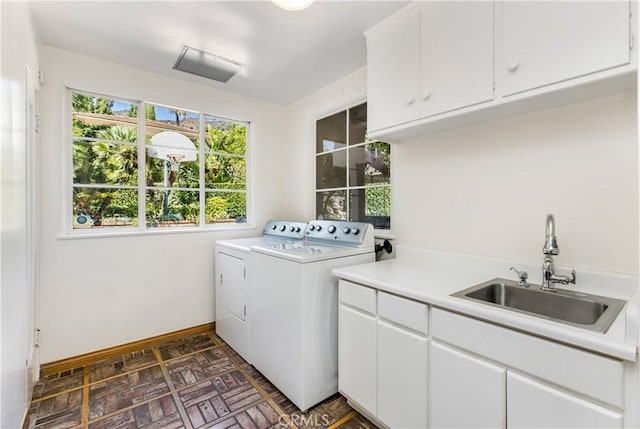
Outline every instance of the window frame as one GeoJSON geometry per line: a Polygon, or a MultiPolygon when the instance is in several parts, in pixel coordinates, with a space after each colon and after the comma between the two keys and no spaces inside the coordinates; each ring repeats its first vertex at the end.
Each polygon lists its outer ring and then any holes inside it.
{"type": "Polygon", "coordinates": [[[253,229],[252,207],[251,140],[252,122],[209,113],[193,109],[188,109],[150,101],[135,100],[128,97],[75,88],[67,86],[65,90],[63,114],[64,119],[62,156],[63,192],[62,231],[58,239],[107,237],[137,235],[147,235],[253,229]],[[197,225],[152,227],[147,226],[146,197],[147,191],[158,187],[146,185],[146,159],[147,155],[146,132],[146,105],[150,105],[197,113],[199,122],[198,143],[198,157],[199,175],[197,188],[172,187],[171,190],[186,190],[198,193],[199,212],[197,225]],[[112,143],[136,146],[138,167],[137,176],[137,185],[85,184],[74,184],[73,153],[73,146],[76,139],[91,143],[96,141],[109,143],[109,140],[74,136],[73,128],[73,93],[94,97],[98,97],[125,102],[138,106],[137,125],[137,142],[133,143],[114,141],[112,143]],[[218,188],[207,188],[205,182],[205,155],[215,153],[207,150],[205,137],[206,131],[205,116],[243,125],[245,129],[245,155],[233,154],[233,157],[245,158],[245,190],[234,190],[218,188]],[[138,226],[103,227],[82,229],[74,228],[74,190],[78,188],[132,189],[137,192],[138,210],[138,226]],[[240,223],[229,222],[206,224],[206,195],[211,192],[238,193],[245,193],[245,222],[240,223]]]}
{"type": "MultiPolygon", "coordinates": [[[[389,184],[360,185],[352,186],[350,177],[350,160],[349,151],[351,148],[364,147],[369,144],[380,140],[366,141],[366,132],[365,135],[365,141],[354,144],[351,144],[349,131],[350,131],[349,111],[363,104],[368,103],[368,99],[363,99],[356,102],[329,112],[317,117],[314,122],[315,129],[313,145],[314,151],[314,219],[318,217],[317,208],[317,193],[328,192],[344,191],[346,196],[345,200],[345,210],[347,214],[347,222],[350,215],[351,204],[349,196],[351,190],[361,190],[377,188],[389,188],[390,194],[389,229],[374,228],[377,237],[393,237],[393,223],[393,187],[394,179],[393,156],[390,155],[390,167],[389,184]],[[317,188],[317,158],[320,156],[341,151],[345,151],[346,179],[346,185],[343,187],[317,188]],[[344,147],[327,151],[317,152],[317,126],[319,121],[332,116],[345,111],[346,119],[346,139],[344,147]]],[[[389,145],[390,150],[393,145],[388,142],[382,142],[389,145]]]]}

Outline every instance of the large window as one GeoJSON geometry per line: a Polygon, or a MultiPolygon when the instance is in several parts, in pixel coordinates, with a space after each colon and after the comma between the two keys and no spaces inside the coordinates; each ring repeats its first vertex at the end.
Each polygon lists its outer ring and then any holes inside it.
{"type": "Polygon", "coordinates": [[[379,229],[390,229],[391,198],[390,175],[390,145],[384,142],[369,140],[366,136],[367,116],[365,103],[318,120],[316,124],[316,218],[321,219],[333,219],[369,222],[379,229]]]}
{"type": "Polygon", "coordinates": [[[248,123],[230,120],[203,113],[147,103],[69,90],[72,115],[71,119],[72,135],[72,229],[144,230],[158,228],[204,227],[209,225],[247,222],[247,139],[248,123]]]}

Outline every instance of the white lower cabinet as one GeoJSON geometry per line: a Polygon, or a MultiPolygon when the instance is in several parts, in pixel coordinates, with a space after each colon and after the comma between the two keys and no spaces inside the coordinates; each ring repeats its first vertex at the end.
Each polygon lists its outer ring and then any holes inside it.
{"type": "Polygon", "coordinates": [[[492,324],[368,287],[341,280],[339,284],[339,390],[355,406],[378,424],[393,428],[624,428],[624,396],[623,363],[618,360],[492,324]]]}
{"type": "Polygon", "coordinates": [[[506,397],[505,384],[506,374],[505,369],[478,359],[436,342],[432,342],[430,359],[431,367],[430,385],[431,389],[430,397],[431,401],[431,428],[504,428],[506,413],[505,407],[506,397]]]}
{"type": "Polygon", "coordinates": [[[338,346],[339,360],[338,368],[339,380],[339,391],[368,411],[375,415],[376,407],[376,318],[340,304],[339,309],[339,342],[338,346]]]}
{"type": "Polygon", "coordinates": [[[339,391],[354,405],[378,423],[391,428],[428,428],[428,357],[429,351],[428,328],[428,308],[426,304],[389,294],[341,280],[339,284],[339,354],[339,391]]]}
{"type": "Polygon", "coordinates": [[[381,320],[377,321],[377,418],[392,428],[424,428],[428,426],[427,406],[428,402],[428,340],[424,337],[392,325],[381,320]]]}
{"type": "Polygon", "coordinates": [[[623,417],[621,413],[615,412],[590,402],[537,382],[529,378],[509,372],[507,376],[507,389],[508,393],[507,408],[508,428],[623,428],[623,417]]]}
{"type": "Polygon", "coordinates": [[[431,427],[487,427],[526,428],[623,428],[623,402],[620,397],[623,391],[622,362],[609,358],[443,310],[433,308],[431,317],[432,340],[430,362],[431,427]]]}

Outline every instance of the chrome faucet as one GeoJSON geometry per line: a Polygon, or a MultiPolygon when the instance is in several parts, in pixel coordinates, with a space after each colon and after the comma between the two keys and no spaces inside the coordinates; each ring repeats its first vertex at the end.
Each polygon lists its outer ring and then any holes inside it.
{"type": "Polygon", "coordinates": [[[555,275],[555,267],[553,261],[553,255],[559,255],[559,249],[556,236],[555,235],[555,223],[553,214],[548,214],[546,221],[545,242],[543,248],[544,260],[542,268],[542,284],[541,289],[547,291],[555,292],[558,289],[553,284],[560,283],[564,285],[576,283],[576,274],[575,270],[571,270],[571,277],[559,275],[555,275]]]}

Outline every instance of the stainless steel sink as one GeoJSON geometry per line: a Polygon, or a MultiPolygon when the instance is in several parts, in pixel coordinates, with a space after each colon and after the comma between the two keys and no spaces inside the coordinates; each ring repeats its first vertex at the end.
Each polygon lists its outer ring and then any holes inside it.
{"type": "Polygon", "coordinates": [[[567,324],[605,333],[609,328],[626,303],[626,301],[561,289],[554,292],[541,291],[540,286],[532,285],[527,288],[520,286],[514,281],[497,278],[463,290],[450,295],[457,297],[486,304],[567,324]]]}

